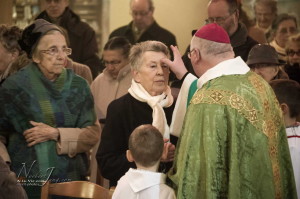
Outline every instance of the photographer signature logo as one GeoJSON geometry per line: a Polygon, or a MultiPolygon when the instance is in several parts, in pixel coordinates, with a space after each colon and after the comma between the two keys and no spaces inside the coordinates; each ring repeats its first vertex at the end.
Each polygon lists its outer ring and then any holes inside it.
{"type": "Polygon", "coordinates": [[[55,171],[55,167],[50,167],[45,170],[46,171],[33,172],[37,170],[33,169],[36,166],[37,162],[35,159],[29,167],[27,167],[26,163],[22,163],[22,166],[18,174],[17,175],[18,181],[24,186],[42,186],[49,180],[51,180],[51,182],[63,182],[70,181],[70,179],[64,179],[66,180],[58,179],[51,179],[51,174],[52,176],[54,169],[55,171]]]}

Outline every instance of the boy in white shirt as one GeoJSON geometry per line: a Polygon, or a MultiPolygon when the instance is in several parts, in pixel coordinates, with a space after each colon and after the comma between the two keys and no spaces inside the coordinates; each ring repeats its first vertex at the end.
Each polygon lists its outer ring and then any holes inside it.
{"type": "Polygon", "coordinates": [[[119,180],[116,188],[112,197],[114,199],[132,199],[136,198],[143,199],[175,199],[176,197],[174,191],[170,187],[165,184],[166,176],[165,174],[157,172],[158,167],[162,156],[167,154],[164,148],[164,142],[162,134],[155,127],[151,125],[141,125],[134,130],[129,139],[129,149],[126,154],[128,161],[132,162],[134,161],[137,167],[137,169],[130,168],[126,174],[119,180]]]}
{"type": "Polygon", "coordinates": [[[273,89],[278,100],[282,110],[285,123],[291,157],[293,166],[294,174],[296,185],[298,197],[300,199],[300,124],[297,120],[300,115],[300,85],[298,82],[291,80],[274,80],[269,83],[273,89]]]}

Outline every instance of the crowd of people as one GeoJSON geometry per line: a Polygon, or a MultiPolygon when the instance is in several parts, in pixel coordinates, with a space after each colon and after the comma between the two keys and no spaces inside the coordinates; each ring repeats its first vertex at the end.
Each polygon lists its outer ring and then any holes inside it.
{"type": "Polygon", "coordinates": [[[175,35],[158,24],[153,15],[155,9],[152,0],[130,0],[132,22],[113,31],[103,49],[103,54],[99,56],[94,30],[69,8],[69,0],[45,0],[45,9],[23,30],[16,26],[4,24],[0,26],[0,198],[40,199],[41,188],[47,180],[52,183],[105,178],[109,183],[109,187],[115,189],[112,197],[116,199],[127,198],[195,199],[202,198],[300,198],[300,52],[300,35],[296,16],[285,13],[278,14],[276,0],[256,0],[254,4],[254,22],[248,18],[237,0],[210,0],[207,6],[206,24],[193,31],[190,44],[182,56],[178,49],[175,35]]]}

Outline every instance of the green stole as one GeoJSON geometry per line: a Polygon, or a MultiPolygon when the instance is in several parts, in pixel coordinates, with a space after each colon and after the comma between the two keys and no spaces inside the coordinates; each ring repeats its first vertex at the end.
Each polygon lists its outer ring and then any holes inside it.
{"type": "Polygon", "coordinates": [[[197,86],[198,79],[197,79],[195,80],[194,80],[190,86],[188,94],[187,105],[188,106],[194,94],[197,90],[198,89],[197,86]]]}

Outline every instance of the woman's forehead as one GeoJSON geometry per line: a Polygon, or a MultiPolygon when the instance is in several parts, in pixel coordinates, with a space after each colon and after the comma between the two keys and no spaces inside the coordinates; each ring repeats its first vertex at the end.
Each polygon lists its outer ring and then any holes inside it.
{"type": "Polygon", "coordinates": [[[60,32],[56,31],[51,34],[47,34],[43,36],[40,40],[38,45],[41,46],[55,46],[59,47],[62,46],[66,46],[67,44],[66,45],[66,40],[64,36],[60,32]]]}

